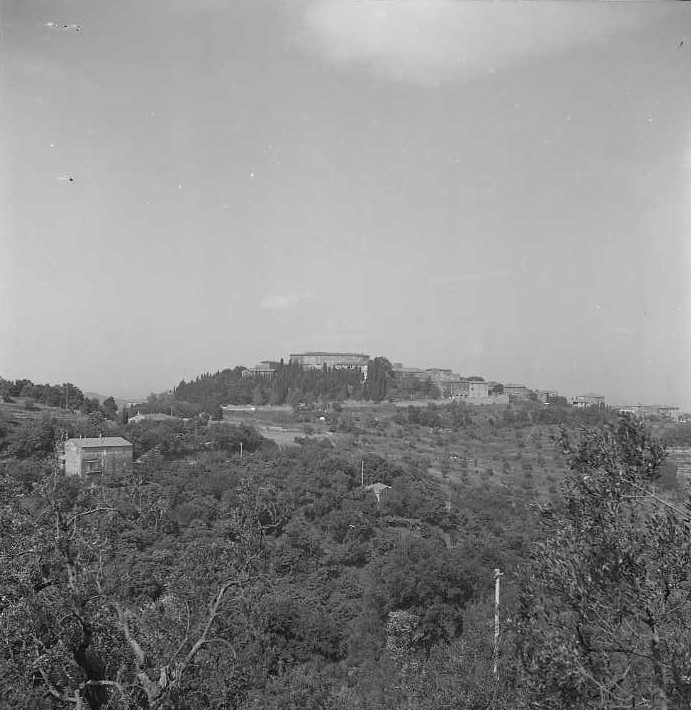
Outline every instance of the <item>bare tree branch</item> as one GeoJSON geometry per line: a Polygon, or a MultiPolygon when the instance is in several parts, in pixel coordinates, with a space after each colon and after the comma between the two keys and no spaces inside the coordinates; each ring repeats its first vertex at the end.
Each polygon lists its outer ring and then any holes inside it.
{"type": "Polygon", "coordinates": [[[187,614],[187,619],[185,636],[183,640],[178,647],[170,659],[170,664],[174,660],[187,644],[189,640],[190,627],[191,623],[191,613],[189,605],[189,602],[186,602],[187,614]]]}
{"type": "Polygon", "coordinates": [[[104,511],[117,513],[121,515],[120,511],[115,508],[109,507],[98,507],[93,509],[76,514],[70,517],[64,524],[65,529],[69,528],[78,519],[95,513],[104,511]]]}
{"type": "Polygon", "coordinates": [[[27,549],[29,550],[24,550],[11,554],[13,555],[8,555],[12,558],[14,558],[29,554],[40,554],[40,551],[35,549],[27,549]]]}
{"type": "Polygon", "coordinates": [[[63,700],[63,695],[57,690],[50,680],[45,672],[42,667],[38,666],[38,670],[47,688],[47,693],[53,697],[59,700],[63,700]]]}
{"type": "Polygon", "coordinates": [[[210,607],[209,617],[201,635],[189,651],[182,664],[182,669],[184,670],[201,648],[207,641],[208,635],[215,620],[224,597],[227,591],[233,586],[240,586],[249,580],[244,579],[242,580],[232,580],[228,581],[222,585],[210,607]]]}
{"type": "Polygon", "coordinates": [[[130,631],[125,612],[120,605],[116,603],[115,606],[120,622],[121,627],[128,643],[136,656],[139,667],[144,667],[146,659],[145,653],[137,641],[132,635],[130,631]]]}

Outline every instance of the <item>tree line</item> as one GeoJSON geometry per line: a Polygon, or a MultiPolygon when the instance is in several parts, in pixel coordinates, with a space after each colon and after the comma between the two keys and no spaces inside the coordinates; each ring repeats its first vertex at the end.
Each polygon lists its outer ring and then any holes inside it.
{"type": "Polygon", "coordinates": [[[61,385],[37,384],[28,379],[7,380],[0,377],[0,402],[11,403],[17,398],[22,398],[28,407],[38,404],[86,414],[100,411],[107,419],[113,419],[117,416],[118,408],[113,396],[104,399],[102,405],[98,398],[90,398],[85,395],[80,388],[71,383],[65,383],[61,385]]]}

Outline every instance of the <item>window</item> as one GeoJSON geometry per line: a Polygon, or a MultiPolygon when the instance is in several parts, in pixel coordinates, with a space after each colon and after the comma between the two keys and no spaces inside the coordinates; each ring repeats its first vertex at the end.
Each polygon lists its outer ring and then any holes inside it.
{"type": "Polygon", "coordinates": [[[100,458],[98,459],[83,460],[83,472],[88,473],[101,473],[101,462],[100,458]]]}

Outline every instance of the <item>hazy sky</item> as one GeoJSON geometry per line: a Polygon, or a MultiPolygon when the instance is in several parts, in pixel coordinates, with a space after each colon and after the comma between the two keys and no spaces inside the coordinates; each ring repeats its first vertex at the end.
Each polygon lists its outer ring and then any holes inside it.
{"type": "Polygon", "coordinates": [[[414,366],[447,366],[463,373],[559,390],[568,395],[597,390],[617,403],[672,403],[691,411],[691,7],[690,3],[490,2],[285,2],[254,0],[3,0],[0,53],[0,376],[56,383],[70,380],[83,389],[124,396],[168,389],[185,377],[309,349],[362,351],[414,366]]]}

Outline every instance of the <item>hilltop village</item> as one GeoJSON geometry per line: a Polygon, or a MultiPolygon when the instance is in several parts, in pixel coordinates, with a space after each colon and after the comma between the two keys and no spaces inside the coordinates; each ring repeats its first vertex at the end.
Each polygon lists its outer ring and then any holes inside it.
{"type": "MultiPolygon", "coordinates": [[[[511,398],[533,398],[545,403],[560,396],[556,390],[532,390],[521,384],[495,382],[476,375],[464,377],[451,369],[406,367],[400,362],[390,363],[386,358],[373,358],[369,355],[361,353],[315,351],[290,354],[288,364],[297,366],[306,371],[346,371],[359,373],[364,383],[373,377],[373,368],[377,368],[377,376],[382,368],[387,379],[398,397],[410,399],[414,394],[427,393],[432,399],[461,400],[474,404],[509,404],[511,398]]],[[[254,378],[273,379],[284,365],[284,361],[265,360],[253,367],[243,368],[242,378],[254,378]]],[[[576,398],[572,402],[578,406],[603,405],[605,400],[602,396],[594,394],[576,398]]]]}
{"type": "MultiPolygon", "coordinates": [[[[478,375],[464,376],[450,369],[435,367],[429,368],[407,367],[399,362],[390,363],[386,358],[375,358],[363,353],[310,351],[289,354],[288,364],[297,366],[306,371],[342,370],[360,372],[363,382],[368,381],[368,373],[373,365],[384,368],[389,384],[385,393],[392,399],[412,399],[417,395],[423,394],[430,398],[446,401],[460,401],[476,405],[503,405],[526,400],[536,401],[546,405],[553,404],[568,404],[579,409],[591,407],[601,408],[607,406],[606,398],[600,394],[589,392],[568,398],[561,396],[557,390],[531,387],[519,383],[494,381],[478,375]]],[[[665,405],[617,405],[615,409],[642,417],[662,417],[675,420],[684,419],[678,407],[665,405]]],[[[242,368],[241,378],[271,380],[285,367],[284,360],[263,360],[255,366],[242,368]]]]}

